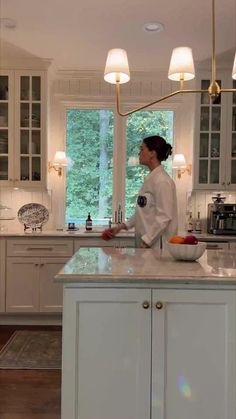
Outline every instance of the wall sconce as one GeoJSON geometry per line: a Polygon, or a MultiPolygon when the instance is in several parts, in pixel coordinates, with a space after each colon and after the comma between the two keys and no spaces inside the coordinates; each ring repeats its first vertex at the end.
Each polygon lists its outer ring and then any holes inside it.
{"type": "Polygon", "coordinates": [[[173,159],[172,166],[173,169],[177,169],[177,173],[178,179],[180,179],[182,174],[186,172],[190,175],[192,174],[192,166],[191,164],[187,165],[186,162],[185,158],[183,154],[175,154],[173,159]]]}
{"type": "Polygon", "coordinates": [[[57,151],[52,162],[50,160],[48,163],[48,170],[50,173],[53,168],[58,174],[58,176],[62,176],[62,167],[66,167],[68,164],[68,160],[64,151],[57,151]]]}

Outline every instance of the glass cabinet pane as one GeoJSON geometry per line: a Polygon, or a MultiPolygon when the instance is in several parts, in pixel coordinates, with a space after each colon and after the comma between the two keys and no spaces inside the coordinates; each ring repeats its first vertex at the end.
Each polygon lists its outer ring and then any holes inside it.
{"type": "Polygon", "coordinates": [[[39,76],[33,76],[32,79],[32,101],[40,101],[41,99],[41,80],[39,76]]]}
{"type": "Polygon", "coordinates": [[[6,156],[1,156],[0,154],[0,180],[8,180],[8,157],[6,156]]]}
{"type": "Polygon", "coordinates": [[[32,154],[40,154],[41,152],[41,146],[40,135],[40,131],[38,130],[32,130],[32,144],[31,146],[32,154]]]}
{"type": "Polygon", "coordinates": [[[41,121],[40,104],[37,103],[33,103],[32,106],[32,117],[31,126],[35,128],[40,127],[41,121]]]}
{"type": "Polygon", "coordinates": [[[202,131],[209,131],[209,107],[202,106],[201,108],[201,112],[200,129],[202,131]]]}
{"type": "Polygon", "coordinates": [[[209,134],[207,133],[200,133],[200,157],[208,157],[209,141],[209,134]]]}
{"type": "Polygon", "coordinates": [[[20,85],[20,100],[23,101],[29,101],[30,95],[30,77],[28,76],[21,76],[20,85]]]}
{"type": "Polygon", "coordinates": [[[212,131],[220,131],[220,129],[221,123],[220,125],[221,119],[221,108],[219,107],[212,107],[212,116],[211,127],[212,131]]]}
{"type": "Polygon", "coordinates": [[[236,159],[235,159],[231,161],[231,184],[236,184],[236,159]]]}
{"type": "Polygon", "coordinates": [[[20,145],[20,153],[23,154],[29,154],[29,130],[21,130],[20,145]]]}
{"type": "Polygon", "coordinates": [[[200,160],[199,163],[199,183],[202,184],[207,184],[208,182],[208,160],[200,160]]]}
{"type": "Polygon", "coordinates": [[[5,130],[1,129],[0,132],[0,154],[8,154],[8,130],[5,130]]]}
{"type": "Polygon", "coordinates": [[[235,105],[232,109],[232,131],[236,131],[236,107],[235,105]]]}
{"type": "Polygon", "coordinates": [[[233,133],[232,136],[232,144],[231,153],[231,157],[236,157],[236,133],[233,133]]]}
{"type": "Polygon", "coordinates": [[[20,164],[20,179],[26,181],[24,180],[29,180],[29,157],[22,157],[21,155],[20,164]]]}
{"type": "MultiPolygon", "coordinates": [[[[201,104],[209,104],[210,102],[209,94],[207,93],[201,93],[201,104]]],[[[210,82],[210,80],[202,80],[201,83],[201,90],[207,90],[209,86],[210,82]]]]}
{"type": "MultiPolygon", "coordinates": [[[[233,95],[233,105],[236,105],[236,92],[234,92],[233,95]]],[[[233,88],[236,89],[236,80],[233,80],[233,88]]]]}
{"type": "Polygon", "coordinates": [[[29,104],[27,103],[21,103],[20,108],[20,126],[23,127],[29,127],[29,104]]]}
{"type": "Polygon", "coordinates": [[[40,167],[41,161],[40,157],[32,157],[32,180],[35,181],[40,181],[41,177],[40,172],[41,174],[41,169],[40,167]]]}
{"type": "Polygon", "coordinates": [[[7,127],[8,125],[8,103],[0,103],[0,127],[7,127]]]}
{"type": "Polygon", "coordinates": [[[210,169],[210,183],[215,184],[219,183],[219,160],[211,160],[210,169]]]}
{"type": "Polygon", "coordinates": [[[211,135],[211,157],[220,157],[220,134],[217,134],[215,133],[211,135]]]}
{"type": "Polygon", "coordinates": [[[8,76],[0,76],[0,101],[4,100],[8,100],[8,88],[9,90],[8,83],[8,76]]]}

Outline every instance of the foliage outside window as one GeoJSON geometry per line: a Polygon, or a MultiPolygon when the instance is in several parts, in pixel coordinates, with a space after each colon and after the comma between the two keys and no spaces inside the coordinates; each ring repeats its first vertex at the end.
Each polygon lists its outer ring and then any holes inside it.
{"type": "Polygon", "coordinates": [[[84,223],[89,211],[95,221],[103,218],[111,214],[112,198],[112,184],[113,170],[112,166],[113,148],[113,112],[110,110],[87,110],[71,109],[67,111],[67,124],[66,153],[72,163],[72,167],[67,171],[66,192],[66,222],[74,222],[78,224],[84,223]]]}
{"type": "MultiPolygon", "coordinates": [[[[67,114],[66,141],[66,153],[72,164],[67,170],[66,189],[66,223],[71,222],[83,225],[89,211],[95,223],[100,224],[108,223],[104,218],[112,215],[113,157],[114,117],[112,110],[102,109],[68,109],[67,114]]],[[[127,145],[126,156],[119,155],[119,164],[126,165],[126,179],[125,204],[126,218],[130,217],[134,211],[137,193],[143,181],[144,177],[148,172],[145,167],[139,166],[138,161],[139,147],[144,137],[157,134],[163,136],[169,143],[173,143],[173,111],[147,111],[135,113],[124,119],[119,123],[126,123],[126,137],[127,145]],[[135,161],[136,157],[137,165],[131,165],[135,161]]],[[[172,174],[170,158],[168,161],[163,163],[168,173],[172,174]]],[[[120,202],[125,197],[120,197],[120,202]]]]}
{"type": "MultiPolygon", "coordinates": [[[[136,158],[138,163],[138,157],[140,145],[143,139],[146,137],[154,135],[159,135],[166,139],[168,143],[173,144],[173,111],[143,111],[131,114],[127,120],[127,148],[126,171],[126,188],[125,207],[126,217],[129,218],[134,212],[136,201],[136,197],[145,177],[148,173],[148,169],[144,166],[136,165],[132,165],[132,159],[134,163],[136,158]]],[[[162,163],[169,175],[172,176],[171,158],[162,163]]]]}

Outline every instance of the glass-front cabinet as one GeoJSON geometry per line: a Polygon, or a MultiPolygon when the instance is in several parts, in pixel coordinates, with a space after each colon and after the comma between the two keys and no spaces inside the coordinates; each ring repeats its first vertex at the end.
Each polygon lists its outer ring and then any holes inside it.
{"type": "MultiPolygon", "coordinates": [[[[196,126],[194,172],[194,189],[212,189],[216,190],[229,189],[235,189],[236,185],[236,94],[230,93],[223,93],[214,99],[210,99],[208,93],[202,93],[197,98],[196,126]]],[[[218,84],[222,87],[228,88],[236,85],[235,81],[222,78],[217,80],[218,84]]],[[[210,82],[210,78],[203,78],[200,82],[200,89],[208,89],[210,82]]]]}
{"type": "Polygon", "coordinates": [[[40,72],[32,71],[29,75],[21,71],[17,71],[7,75],[0,75],[0,184],[15,187],[41,187],[45,185],[46,164],[45,160],[46,138],[46,77],[44,72],[40,72]]]}

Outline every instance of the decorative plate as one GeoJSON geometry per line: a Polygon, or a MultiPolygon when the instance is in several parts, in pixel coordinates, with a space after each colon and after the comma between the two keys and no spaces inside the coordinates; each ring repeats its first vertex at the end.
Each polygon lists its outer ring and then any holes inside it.
{"type": "Polygon", "coordinates": [[[47,208],[40,204],[36,203],[30,203],[22,206],[19,210],[17,214],[17,215],[19,222],[27,226],[28,227],[37,228],[35,227],[40,227],[48,221],[49,217],[49,213],[47,209],[47,208]]]}

